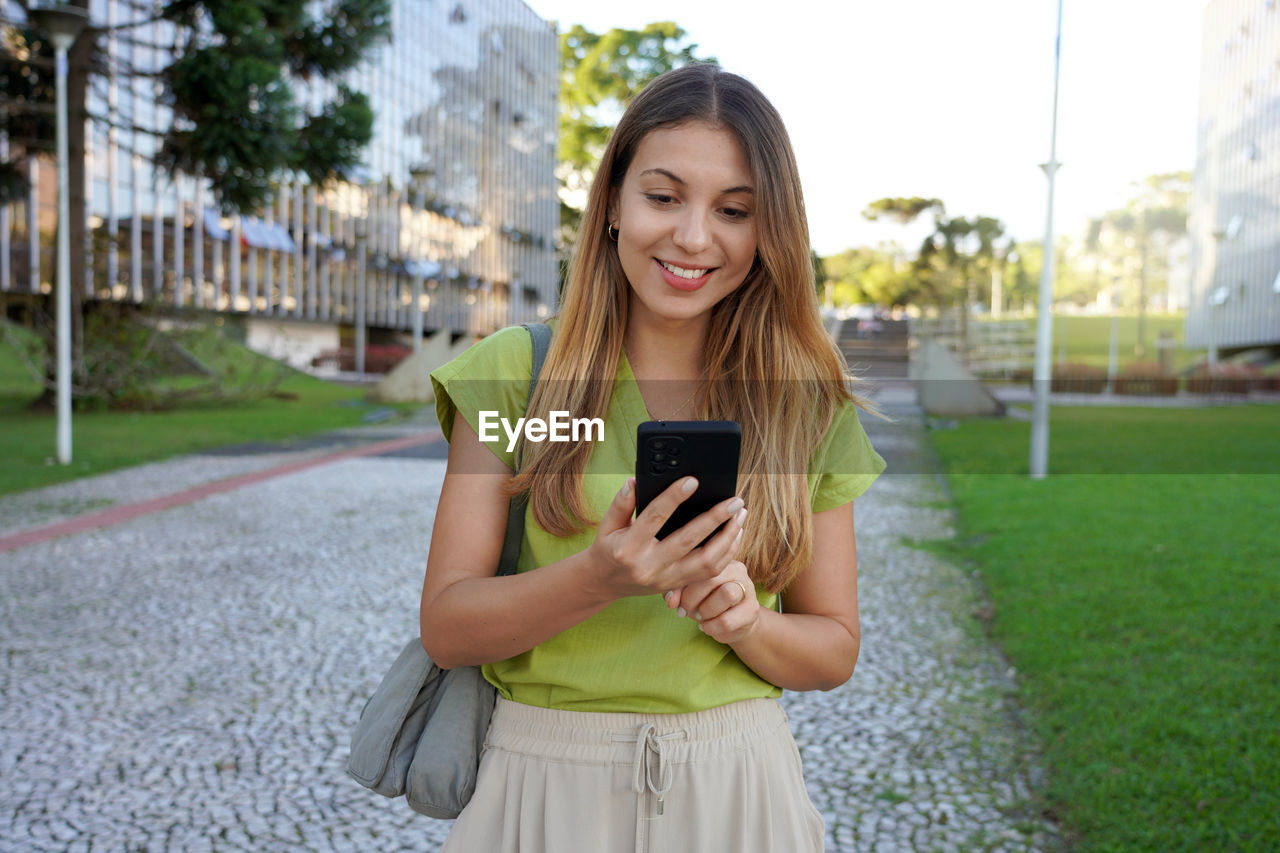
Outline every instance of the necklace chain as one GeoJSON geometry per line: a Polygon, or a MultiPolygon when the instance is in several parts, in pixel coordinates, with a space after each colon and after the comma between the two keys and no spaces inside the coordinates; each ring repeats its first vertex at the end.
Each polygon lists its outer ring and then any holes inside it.
{"type": "MultiPolygon", "coordinates": [[[[644,403],[645,409],[650,418],[656,421],[669,421],[686,408],[696,397],[703,388],[703,384],[705,380],[699,380],[690,394],[680,405],[673,410],[665,418],[655,417],[647,403],[644,403]]],[[[641,394],[643,403],[643,396],[641,394]]]]}
{"type": "Polygon", "coordinates": [[[693,391],[678,407],[673,410],[664,418],[655,417],[646,403],[646,411],[654,420],[661,421],[669,421],[676,415],[685,409],[695,398],[701,389],[701,383],[693,391]]]}

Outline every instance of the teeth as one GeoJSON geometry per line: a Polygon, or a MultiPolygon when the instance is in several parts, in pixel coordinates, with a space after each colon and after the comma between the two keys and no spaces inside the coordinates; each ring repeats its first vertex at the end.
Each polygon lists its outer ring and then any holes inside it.
{"type": "Polygon", "coordinates": [[[676,275],[688,279],[696,279],[705,275],[710,271],[707,269],[700,269],[688,270],[659,261],[664,268],[676,275]]]}

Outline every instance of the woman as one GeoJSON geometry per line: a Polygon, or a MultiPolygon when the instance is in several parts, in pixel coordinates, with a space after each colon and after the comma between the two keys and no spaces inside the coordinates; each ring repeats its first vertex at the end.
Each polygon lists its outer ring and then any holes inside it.
{"type": "Polygon", "coordinates": [[[884,468],[860,427],[841,361],[819,322],[801,190],[788,136],[775,110],[753,85],[714,66],[694,65],[661,75],[633,100],[610,139],[590,194],[552,343],[527,414],[545,418],[552,410],[605,421],[603,442],[524,442],[513,452],[478,438],[478,411],[494,409],[513,422],[524,413],[531,355],[523,329],[499,331],[434,373],[439,418],[450,438],[449,462],[438,508],[421,603],[422,644],[441,666],[479,665],[500,691],[473,801],[457,820],[445,851],[821,851],[824,822],[805,793],[799,755],[776,698],[782,690],[832,689],[850,678],[860,648],[852,502],[884,468]],[[644,420],[734,419],[743,431],[738,493],[659,542],[654,533],[697,484],[679,480],[633,520],[636,426],[644,420]],[[495,578],[509,495],[527,489],[530,501],[518,574],[495,578]]]}

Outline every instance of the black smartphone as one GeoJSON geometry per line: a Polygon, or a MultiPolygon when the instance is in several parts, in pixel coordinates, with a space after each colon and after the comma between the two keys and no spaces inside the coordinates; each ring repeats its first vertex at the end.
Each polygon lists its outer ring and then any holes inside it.
{"type": "Polygon", "coordinates": [[[717,504],[730,498],[736,494],[741,431],[738,423],[731,421],[648,421],[639,425],[637,433],[636,481],[637,515],[655,498],[677,480],[692,474],[699,483],[697,490],[680,504],[658,533],[657,538],[661,539],[717,504]]]}

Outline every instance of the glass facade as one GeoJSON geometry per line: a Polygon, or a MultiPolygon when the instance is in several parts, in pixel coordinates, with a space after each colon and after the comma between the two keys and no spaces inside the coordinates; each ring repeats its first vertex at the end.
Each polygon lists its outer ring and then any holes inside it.
{"type": "Polygon", "coordinates": [[[1212,0],[1205,8],[1197,148],[1189,223],[1192,269],[1186,333],[1187,346],[1227,349],[1280,344],[1280,4],[1270,0],[1212,0]]]}
{"type": "MultiPolygon", "coordinates": [[[[176,28],[162,22],[113,31],[101,41],[111,72],[91,79],[86,136],[86,295],[107,299],[149,301],[234,313],[351,324],[362,301],[367,326],[409,330],[415,290],[427,332],[481,333],[548,315],[555,307],[558,277],[554,238],[559,213],[554,173],[557,138],[558,42],[553,28],[519,0],[393,0],[392,38],[349,76],[349,84],[368,95],[375,113],[374,136],[357,175],[322,190],[302,180],[284,181],[271,202],[252,216],[224,217],[216,211],[207,184],[190,176],[162,176],[151,165],[159,140],[133,127],[165,128],[173,117],[157,100],[153,80],[126,72],[158,70],[171,62],[176,28]]],[[[53,273],[52,245],[56,208],[54,164],[41,158],[30,199],[7,207],[0,219],[0,287],[6,290],[48,290],[53,273]]],[[[151,18],[153,6],[121,0],[92,0],[92,22],[110,27],[151,18]]],[[[297,98],[315,110],[330,93],[325,87],[296,83],[297,98]]]]}

